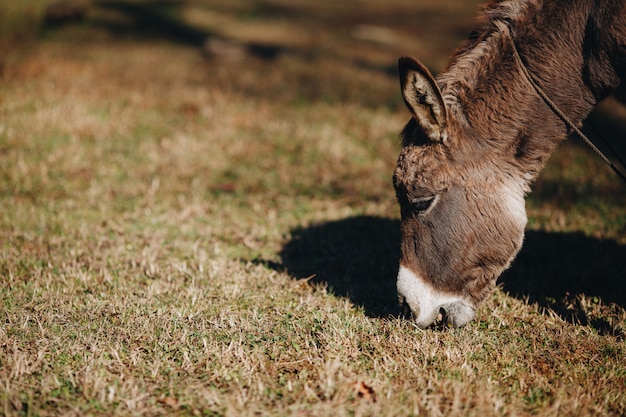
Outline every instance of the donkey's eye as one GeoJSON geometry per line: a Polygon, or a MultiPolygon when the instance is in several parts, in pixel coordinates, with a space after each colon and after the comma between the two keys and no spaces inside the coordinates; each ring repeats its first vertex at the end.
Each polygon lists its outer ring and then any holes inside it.
{"type": "Polygon", "coordinates": [[[415,198],[411,200],[411,204],[413,209],[416,213],[423,213],[427,211],[433,204],[436,199],[437,195],[430,195],[426,196],[423,196],[415,198]]]}

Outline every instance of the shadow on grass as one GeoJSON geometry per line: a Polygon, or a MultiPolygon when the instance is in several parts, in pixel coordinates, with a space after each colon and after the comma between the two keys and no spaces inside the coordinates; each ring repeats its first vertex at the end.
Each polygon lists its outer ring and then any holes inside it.
{"type": "MultiPolygon", "coordinates": [[[[399,314],[397,303],[395,284],[399,254],[399,221],[371,216],[359,216],[298,229],[292,232],[292,238],[281,251],[281,265],[274,264],[269,267],[285,269],[296,279],[311,278],[311,282],[325,285],[336,295],[349,298],[355,305],[362,307],[369,317],[395,316],[399,314]]],[[[626,308],[626,247],[613,241],[590,238],[580,233],[555,233],[528,231],[523,248],[513,265],[500,279],[505,291],[511,295],[553,310],[567,321],[592,325],[602,331],[611,330],[603,328],[607,324],[587,319],[583,307],[573,308],[562,301],[580,295],[599,298],[606,304],[613,303],[626,308]]]]}
{"type": "Polygon", "coordinates": [[[361,216],[316,225],[292,231],[292,238],[284,247],[280,254],[282,265],[295,279],[311,278],[312,283],[327,285],[328,289],[336,295],[349,298],[354,304],[362,307],[367,315],[373,317],[382,317],[399,314],[395,285],[399,252],[399,221],[369,216],[361,216]]]}
{"type": "Polygon", "coordinates": [[[540,231],[528,231],[526,235],[524,245],[510,270],[506,271],[500,279],[504,290],[511,295],[520,298],[527,299],[531,303],[536,303],[543,308],[550,308],[567,321],[590,325],[603,332],[611,332],[608,322],[601,319],[592,319],[587,316],[586,307],[580,304],[580,294],[589,299],[626,308],[626,246],[611,240],[601,240],[588,237],[581,233],[551,233],[540,231]]]}

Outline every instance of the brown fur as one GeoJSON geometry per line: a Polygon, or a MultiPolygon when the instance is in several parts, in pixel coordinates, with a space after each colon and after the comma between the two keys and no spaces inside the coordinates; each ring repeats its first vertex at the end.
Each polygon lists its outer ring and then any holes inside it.
{"type": "Polygon", "coordinates": [[[394,175],[394,184],[402,214],[401,265],[412,270],[438,290],[461,295],[477,304],[489,293],[499,275],[509,264],[521,247],[526,216],[516,212],[516,200],[521,199],[553,150],[568,135],[568,127],[548,108],[523,75],[513,55],[513,37],[527,67],[554,102],[576,123],[581,123],[597,103],[611,93],[623,88],[626,75],[626,2],[619,0],[499,0],[485,5],[476,29],[435,81],[417,61],[407,58],[400,60],[401,83],[405,100],[413,116],[402,133],[403,146],[394,175]],[[428,105],[438,99],[421,86],[429,80],[438,87],[443,110],[428,105]],[[429,196],[438,196],[431,208],[426,210],[416,204],[429,196]],[[433,140],[433,131],[440,135],[441,140],[433,140]]]}

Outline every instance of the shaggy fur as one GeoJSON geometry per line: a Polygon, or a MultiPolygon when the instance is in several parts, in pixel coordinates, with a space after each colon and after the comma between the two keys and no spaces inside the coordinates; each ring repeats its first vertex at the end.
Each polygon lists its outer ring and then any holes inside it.
{"type": "Polygon", "coordinates": [[[581,123],[597,103],[611,93],[623,88],[626,75],[626,3],[622,0],[503,0],[492,2],[484,7],[476,28],[445,69],[435,80],[417,60],[405,58],[400,59],[400,73],[403,96],[412,116],[402,134],[403,146],[394,175],[394,183],[402,215],[401,265],[411,270],[439,291],[457,294],[477,304],[484,299],[521,247],[526,220],[523,197],[553,150],[568,135],[568,127],[548,108],[523,75],[513,56],[513,38],[527,67],[555,103],[576,123],[581,123]],[[423,202],[436,196],[429,208],[423,202]]]}

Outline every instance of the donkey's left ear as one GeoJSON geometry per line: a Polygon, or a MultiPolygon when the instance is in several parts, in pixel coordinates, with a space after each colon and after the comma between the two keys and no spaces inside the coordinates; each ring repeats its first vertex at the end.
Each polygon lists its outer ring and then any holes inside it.
{"type": "Polygon", "coordinates": [[[446,109],[441,92],[435,81],[433,76],[425,66],[414,58],[410,57],[403,57],[399,59],[399,71],[402,94],[405,102],[412,115],[431,140],[438,142],[443,141],[446,135],[445,131],[447,115],[446,109]]]}

